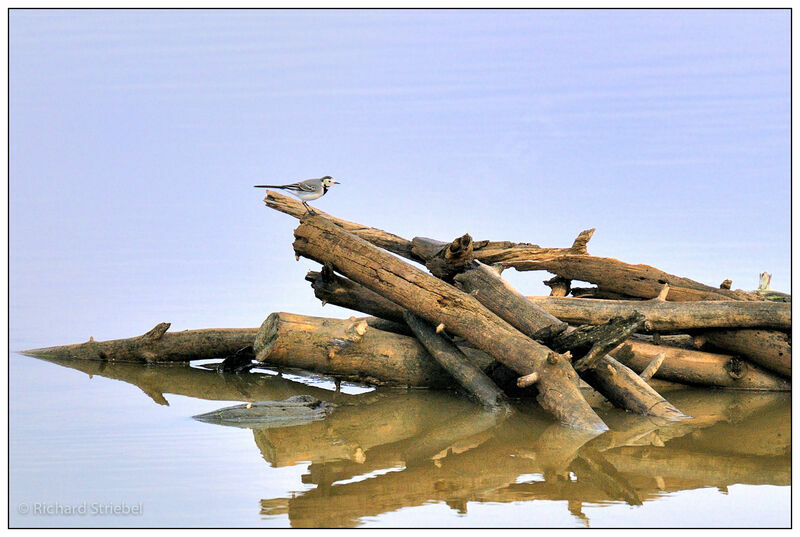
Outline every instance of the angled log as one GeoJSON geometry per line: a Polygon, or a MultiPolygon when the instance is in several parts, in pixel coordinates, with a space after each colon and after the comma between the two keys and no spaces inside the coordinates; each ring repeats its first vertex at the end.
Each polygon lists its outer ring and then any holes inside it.
{"type": "MultiPolygon", "coordinates": [[[[591,229],[580,233],[570,248],[543,248],[533,244],[483,240],[473,242],[473,258],[489,265],[496,265],[502,268],[514,267],[518,270],[546,270],[566,279],[588,281],[597,285],[602,292],[649,299],[657,296],[664,283],[670,284],[669,301],[704,300],[762,300],[757,294],[744,291],[714,288],[689,279],[672,275],[647,265],[633,265],[610,258],[589,256],[586,246],[595,229],[591,229]]],[[[377,246],[414,261],[423,262],[433,252],[437,252],[447,244],[422,238],[414,242],[381,230],[336,218],[317,209],[317,214],[377,246]]],[[[269,190],[264,200],[267,206],[299,219],[305,215],[306,210],[299,201],[269,190]]]]}
{"type": "Polygon", "coordinates": [[[554,348],[567,349],[574,354],[582,357],[573,363],[576,370],[580,372],[596,366],[600,359],[606,355],[609,351],[617,347],[645,324],[645,317],[636,311],[626,317],[614,317],[605,324],[597,326],[583,326],[574,330],[564,332],[555,337],[551,342],[554,348]]]}
{"type": "Polygon", "coordinates": [[[567,361],[544,346],[534,342],[481,305],[475,298],[387,253],[320,216],[305,216],[295,231],[294,253],[324,263],[330,263],[337,271],[378,293],[436,326],[443,324],[449,333],[462,337],[478,348],[493,356],[522,375],[538,372],[540,377],[538,399],[541,405],[555,415],[561,422],[573,427],[604,430],[605,426],[583,398],[577,388],[577,377],[567,361]]]}
{"type": "Polygon", "coordinates": [[[665,357],[654,377],[681,383],[749,390],[782,391],[791,390],[791,383],[787,380],[766,371],[737,357],[714,353],[695,351],[664,345],[653,345],[633,340],[629,340],[609,354],[635,371],[641,372],[661,353],[665,353],[665,357]]]}
{"type": "MultiPolygon", "coordinates": [[[[551,345],[558,341],[558,352],[569,351],[583,361],[578,372],[583,379],[617,406],[642,414],[657,416],[672,420],[683,419],[685,415],[663,398],[634,372],[607,355],[608,350],[615,347],[644,321],[640,317],[630,320],[626,325],[595,331],[593,336],[581,338],[583,331],[571,336],[564,323],[535,305],[501,278],[497,272],[484,264],[476,261],[454,278],[457,286],[474,297],[490,310],[529,337],[536,339],[542,338],[551,345]]],[[[530,385],[530,376],[521,381],[522,385],[530,385]]]]}
{"type": "Polygon", "coordinates": [[[708,347],[732,354],[740,355],[770,371],[791,379],[791,345],[789,335],[782,332],[763,330],[743,329],[745,330],[711,330],[703,332],[696,338],[696,342],[704,342],[703,348],[708,347]]]}
{"type": "Polygon", "coordinates": [[[273,366],[295,368],[333,376],[338,378],[378,385],[386,384],[416,386],[445,387],[454,384],[451,376],[436,363],[421,344],[414,338],[372,328],[364,319],[334,319],[306,316],[280,312],[270,314],[260,328],[253,344],[257,361],[273,366]]]}
{"type": "Polygon", "coordinates": [[[404,313],[405,309],[388,300],[379,294],[347,278],[342,277],[334,273],[332,268],[329,264],[324,266],[320,272],[312,271],[308,272],[305,279],[311,282],[316,297],[322,301],[323,305],[329,303],[399,323],[405,324],[404,313]]]}
{"type": "MultiPolygon", "coordinates": [[[[413,255],[411,241],[385,231],[340,219],[315,208],[315,213],[329,220],[342,228],[367,241],[379,247],[411,260],[425,262],[413,255]]],[[[307,214],[307,210],[297,199],[268,190],[264,201],[266,206],[294,217],[300,220],[307,214]]]]}
{"type": "Polygon", "coordinates": [[[576,298],[534,296],[528,298],[540,307],[560,320],[572,324],[600,324],[608,322],[612,317],[627,316],[635,311],[644,314],[647,318],[646,331],[673,332],[712,328],[765,328],[783,330],[791,330],[791,304],[786,303],[759,301],[709,301],[671,302],[648,300],[637,301],[615,300],[599,300],[576,298]]]}
{"type": "Polygon", "coordinates": [[[101,341],[96,341],[92,338],[84,343],[27,350],[20,353],[41,358],[155,363],[160,362],[183,362],[226,357],[252,345],[257,332],[256,328],[232,329],[208,329],[167,332],[171,323],[160,323],[145,334],[131,338],[101,341]]]}
{"type": "Polygon", "coordinates": [[[434,328],[407,310],[404,315],[406,322],[417,338],[444,370],[449,372],[457,382],[483,405],[492,409],[511,410],[505,395],[483,371],[475,365],[452,343],[441,334],[437,334],[434,328]]]}

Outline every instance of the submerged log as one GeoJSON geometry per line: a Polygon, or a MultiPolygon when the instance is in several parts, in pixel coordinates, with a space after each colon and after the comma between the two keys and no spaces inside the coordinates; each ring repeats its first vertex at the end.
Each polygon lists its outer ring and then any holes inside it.
{"type": "Polygon", "coordinates": [[[642,372],[660,353],[665,353],[664,360],[653,377],[682,383],[749,390],[786,391],[791,390],[791,383],[737,357],[706,352],[695,351],[663,345],[652,345],[633,340],[629,340],[611,353],[617,360],[638,372],[642,372]]]}
{"type": "Polygon", "coordinates": [[[443,368],[451,374],[456,381],[482,404],[488,408],[510,410],[506,396],[482,370],[474,364],[452,343],[441,334],[437,334],[433,327],[409,312],[405,312],[405,320],[417,338],[439,364],[443,368]]]}
{"type": "Polygon", "coordinates": [[[550,314],[565,322],[572,324],[602,324],[614,317],[631,315],[635,310],[647,316],[648,323],[645,327],[647,331],[669,332],[713,328],[768,328],[782,330],[791,330],[791,304],[775,302],[715,301],[672,302],[649,300],[645,301],[601,300],[536,296],[528,298],[550,314]]]}
{"type": "Polygon", "coordinates": [[[528,338],[484,307],[475,298],[379,249],[320,216],[306,216],[295,232],[294,253],[324,263],[329,263],[339,272],[378,293],[436,326],[443,324],[449,333],[462,337],[476,347],[493,356],[522,375],[538,372],[540,378],[538,401],[563,423],[579,428],[604,430],[605,426],[579,393],[577,386],[577,377],[566,359],[528,338]]]}
{"type": "MultiPolygon", "coordinates": [[[[605,327],[586,338],[586,333],[566,333],[566,325],[528,300],[499,276],[498,272],[479,262],[474,262],[463,272],[454,277],[456,285],[473,296],[494,313],[525,334],[535,339],[542,338],[560,352],[569,351],[579,359],[578,373],[583,379],[617,406],[642,414],[657,416],[672,420],[681,419],[686,416],[663,398],[633,371],[605,354],[615,347],[642,323],[643,319],[638,317],[624,326],[605,327]]],[[[529,376],[522,383],[528,385],[529,376]]]]}
{"type": "Polygon", "coordinates": [[[696,338],[697,342],[704,342],[710,346],[728,353],[740,355],[769,370],[791,379],[791,347],[790,338],[786,333],[764,330],[746,330],[712,330],[704,332],[696,338]]]}
{"type": "Polygon", "coordinates": [[[22,354],[49,359],[64,359],[154,363],[159,362],[181,362],[228,357],[252,345],[258,328],[188,330],[176,332],[167,332],[171,323],[160,323],[145,334],[131,338],[101,341],[96,341],[92,338],[84,343],[20,351],[22,354]]]}
{"type": "Polygon", "coordinates": [[[453,384],[451,376],[433,360],[423,346],[414,338],[372,328],[364,319],[333,319],[298,315],[280,312],[270,314],[259,330],[254,343],[254,350],[258,361],[272,366],[296,368],[329,375],[345,379],[379,385],[384,384],[445,387],[453,384]]]}

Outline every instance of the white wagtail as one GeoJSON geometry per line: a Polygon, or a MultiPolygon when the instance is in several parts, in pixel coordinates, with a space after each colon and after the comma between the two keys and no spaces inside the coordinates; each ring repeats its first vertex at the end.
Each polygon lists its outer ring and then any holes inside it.
{"type": "Polygon", "coordinates": [[[332,184],[341,184],[330,176],[325,176],[321,178],[316,178],[285,185],[253,185],[257,188],[272,188],[285,190],[300,199],[309,213],[316,214],[306,202],[306,201],[318,199],[327,193],[332,184]]]}

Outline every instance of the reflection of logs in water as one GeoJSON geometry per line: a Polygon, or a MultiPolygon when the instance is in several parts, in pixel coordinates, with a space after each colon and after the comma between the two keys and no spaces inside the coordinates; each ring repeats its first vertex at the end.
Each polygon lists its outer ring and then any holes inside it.
{"type": "MultiPolygon", "coordinates": [[[[584,523],[590,523],[581,510],[584,503],[604,504],[618,502],[636,505],[661,498],[663,492],[715,486],[722,488],[738,483],[789,485],[790,458],[741,455],[721,455],[705,452],[693,444],[692,431],[712,434],[715,427],[726,427],[730,436],[774,426],[790,412],[786,397],[764,394],[675,390],[669,397],[698,401],[709,395],[703,403],[695,403],[691,410],[696,419],[676,424],[613,411],[603,415],[614,429],[599,436],[583,435],[529,415],[514,415],[500,425],[480,430],[480,418],[470,430],[468,412],[454,410],[452,419],[441,420],[402,440],[399,432],[388,440],[395,441],[365,448],[361,457],[347,456],[349,460],[335,460],[337,446],[362,444],[343,441],[304,455],[314,462],[302,481],[319,487],[291,498],[263,500],[262,515],[288,514],[293,527],[337,527],[358,525],[361,518],[432,502],[442,502],[463,513],[469,502],[512,502],[530,500],[567,501],[571,513],[584,523]]],[[[788,445],[782,434],[766,435],[778,453],[788,445]]],[[[282,448],[288,452],[296,436],[279,439],[291,443],[282,448]]],[[[770,451],[759,444],[758,451],[770,451]]],[[[315,424],[297,429],[311,429],[315,424]]]]}

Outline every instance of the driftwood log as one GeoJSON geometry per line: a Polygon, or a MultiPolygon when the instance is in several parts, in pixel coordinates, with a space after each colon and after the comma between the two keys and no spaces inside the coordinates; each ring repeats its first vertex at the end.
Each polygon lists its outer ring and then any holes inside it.
{"type": "Polygon", "coordinates": [[[643,371],[661,352],[665,355],[662,363],[653,377],[682,383],[748,390],[791,391],[791,382],[764,370],[737,357],[714,353],[695,351],[664,345],[653,345],[633,340],[628,341],[610,353],[620,362],[638,372],[643,371]]]}
{"type": "Polygon", "coordinates": [[[443,324],[449,333],[460,336],[522,375],[528,375],[536,372],[539,378],[537,400],[561,422],[573,427],[594,430],[605,430],[606,426],[585,401],[577,388],[577,376],[566,358],[533,341],[488,310],[473,297],[393,256],[320,216],[305,216],[295,231],[294,249],[297,255],[307,257],[323,264],[329,263],[340,273],[378,293],[436,326],[443,324]]]}
{"type": "Polygon", "coordinates": [[[654,415],[670,419],[682,419],[685,415],[667,401],[631,370],[605,354],[628,337],[632,331],[641,324],[629,325],[626,333],[624,327],[612,334],[593,334],[601,338],[579,338],[577,334],[565,334],[566,325],[528,300],[500,277],[496,271],[479,262],[473,262],[462,272],[455,276],[455,282],[461,289],[477,298],[482,304],[525,334],[534,339],[544,336],[551,346],[561,352],[570,351],[578,360],[575,364],[576,370],[583,379],[617,406],[642,414],[654,415]]]}
{"type": "Polygon", "coordinates": [[[717,300],[711,301],[673,302],[653,300],[632,301],[618,300],[604,300],[534,296],[528,298],[540,307],[560,320],[574,325],[583,324],[602,324],[614,317],[627,316],[635,311],[644,314],[647,318],[646,331],[669,332],[684,332],[688,330],[727,328],[757,328],[783,330],[791,330],[791,304],[782,302],[724,301],[717,300]]]}
{"type": "MultiPolygon", "coordinates": [[[[387,384],[434,387],[445,387],[454,384],[451,376],[434,361],[417,339],[370,327],[366,319],[334,319],[306,316],[280,312],[270,314],[262,325],[254,339],[254,350],[258,361],[272,366],[296,368],[328,375],[343,379],[379,385],[387,384]]],[[[477,366],[486,368],[494,361],[484,354],[485,360],[477,366]]],[[[480,352],[470,356],[480,358],[480,352]]]]}
{"type": "Polygon", "coordinates": [[[188,330],[176,332],[167,332],[171,323],[160,323],[143,335],[131,338],[101,341],[95,341],[92,337],[88,342],[77,344],[51,347],[21,351],[24,354],[41,358],[153,363],[158,362],[182,362],[207,359],[224,358],[252,345],[258,328],[188,330]]]}
{"type": "MultiPolygon", "coordinates": [[[[549,341],[566,329],[567,325],[537,307],[512,288],[492,269],[477,263],[472,269],[456,276],[456,284],[465,290],[486,301],[485,305],[526,334],[549,341]]],[[[682,413],[657,393],[632,370],[608,356],[604,356],[591,370],[580,373],[581,377],[616,405],[637,413],[663,417],[671,420],[683,417],[682,413]]],[[[334,304],[381,317],[392,318],[402,315],[403,309],[370,290],[346,278],[333,274],[330,269],[320,272],[309,272],[305,278],[311,282],[317,297],[334,304]]],[[[562,342],[561,352],[582,346],[581,342],[575,336],[562,342]]],[[[538,374],[520,377],[516,383],[522,388],[538,382],[538,374]]],[[[461,350],[468,353],[475,350],[461,346],[461,350]]],[[[496,370],[492,376],[497,380],[496,370]]]]}

